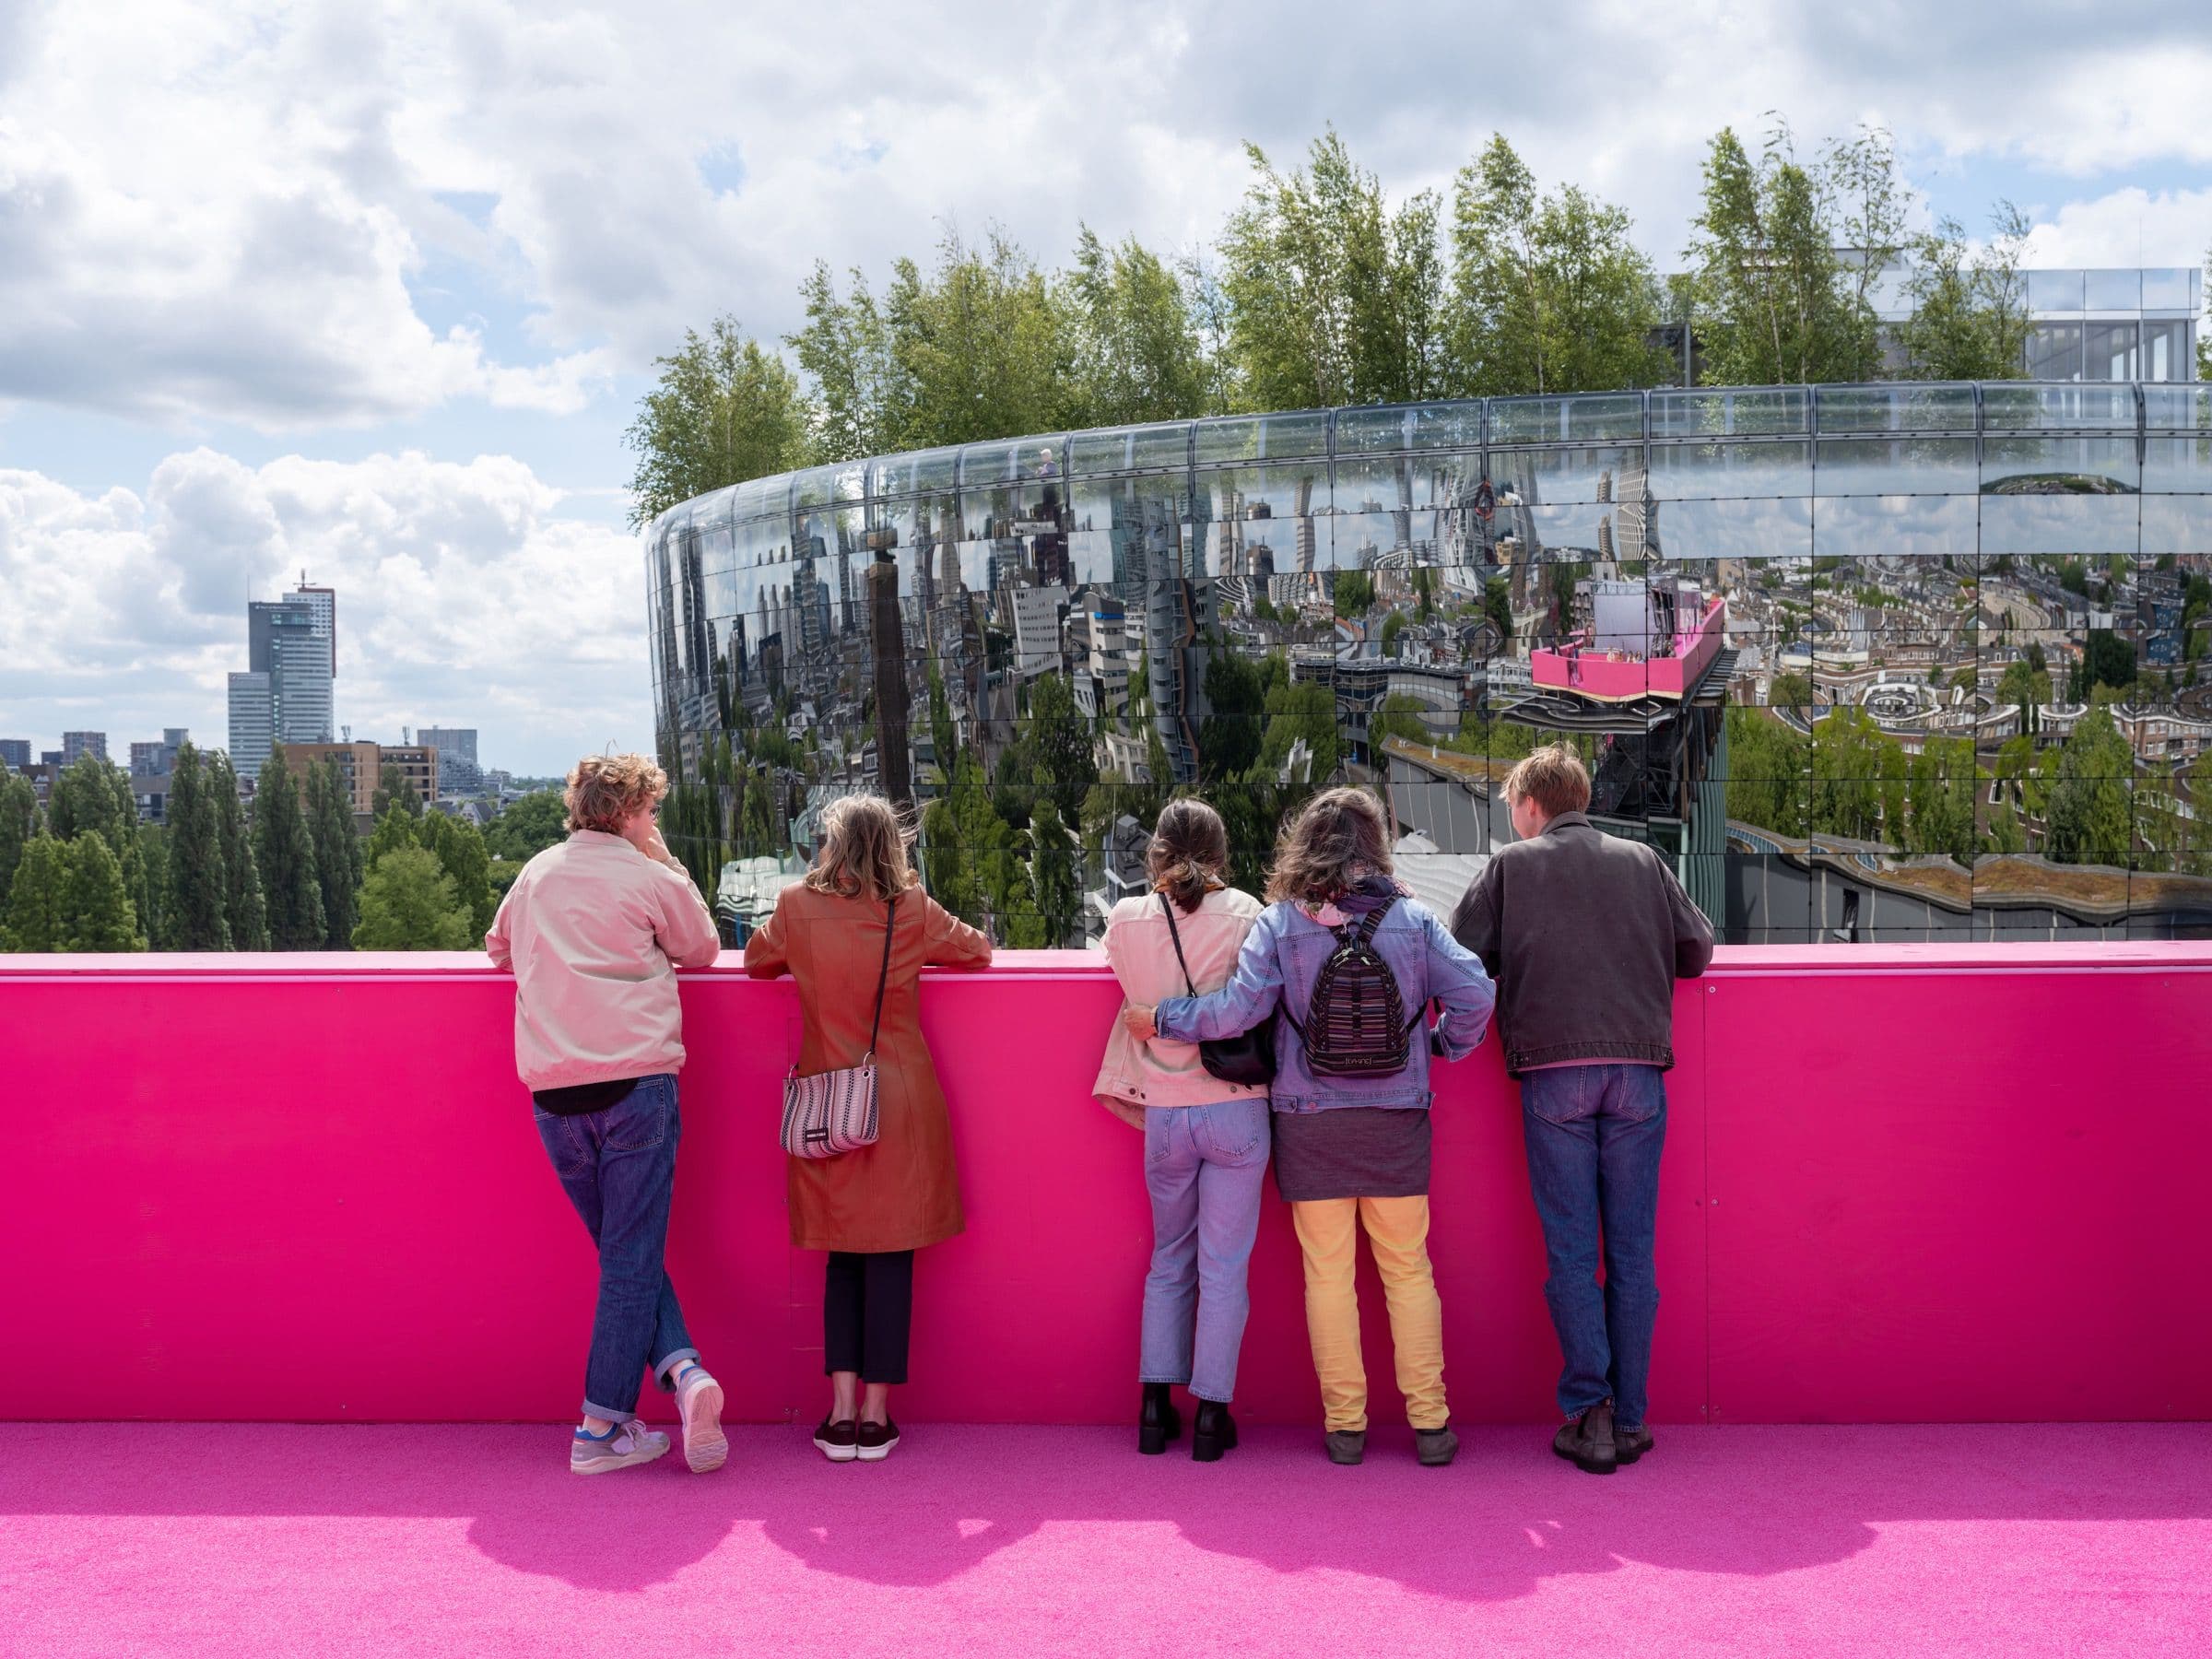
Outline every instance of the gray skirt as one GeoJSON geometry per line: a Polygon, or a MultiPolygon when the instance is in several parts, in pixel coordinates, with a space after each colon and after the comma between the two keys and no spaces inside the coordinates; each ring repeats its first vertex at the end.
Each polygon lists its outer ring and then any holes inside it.
{"type": "Polygon", "coordinates": [[[1428,1109],[1338,1108],[1311,1112],[1277,1112],[1273,1115],[1275,1175],[1281,1198],[1294,1202],[1355,1197],[1392,1197],[1427,1194],[1430,1182],[1431,1131],[1428,1109]]]}

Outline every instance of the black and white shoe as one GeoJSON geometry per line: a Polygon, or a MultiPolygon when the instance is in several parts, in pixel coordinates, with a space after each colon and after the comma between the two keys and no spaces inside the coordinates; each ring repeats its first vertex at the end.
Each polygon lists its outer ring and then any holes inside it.
{"type": "Polygon", "coordinates": [[[899,1443],[900,1432],[895,1422],[888,1420],[880,1424],[861,1421],[857,1429],[857,1456],[860,1461],[883,1461],[899,1443]]]}
{"type": "Polygon", "coordinates": [[[838,1464],[853,1461],[859,1456],[857,1425],[851,1419],[833,1421],[826,1417],[815,1432],[813,1444],[830,1461],[838,1464]]]}

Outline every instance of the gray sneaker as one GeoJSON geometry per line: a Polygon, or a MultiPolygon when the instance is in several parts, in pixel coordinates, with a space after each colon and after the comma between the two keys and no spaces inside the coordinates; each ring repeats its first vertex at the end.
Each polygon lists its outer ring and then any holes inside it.
{"type": "Polygon", "coordinates": [[[1355,1465],[1362,1463],[1366,1437],[1365,1430],[1358,1431],[1328,1431],[1325,1436],[1325,1449],[1330,1461],[1334,1464],[1344,1465],[1355,1465]]]}
{"type": "Polygon", "coordinates": [[[704,1474],[722,1468],[728,1455],[728,1441],[720,1421],[725,1397],[722,1386],[703,1367],[688,1362],[676,1379],[675,1390],[681,1421],[686,1462],[692,1473],[704,1474]]]}
{"type": "Polygon", "coordinates": [[[571,1438],[571,1472],[580,1475],[594,1475],[652,1462],[668,1452],[671,1442],[665,1434],[647,1430],[634,1419],[616,1426],[604,1436],[593,1436],[579,1427],[571,1438]]]}
{"type": "Polygon", "coordinates": [[[1454,1431],[1447,1426],[1433,1430],[1415,1430],[1417,1459],[1422,1466],[1445,1466],[1453,1462],[1459,1448],[1459,1441],[1454,1431]]]}

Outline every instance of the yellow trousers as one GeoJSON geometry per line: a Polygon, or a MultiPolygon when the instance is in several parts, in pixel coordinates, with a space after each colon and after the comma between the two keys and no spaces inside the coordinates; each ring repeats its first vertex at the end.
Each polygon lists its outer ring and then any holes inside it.
{"type": "Polygon", "coordinates": [[[1355,1277],[1358,1234],[1363,1223],[1384,1289],[1394,1355],[1396,1381],[1406,1404],[1409,1424],[1421,1430],[1443,1428],[1449,1420],[1443,1375],[1441,1303],[1426,1248],[1430,1200],[1424,1195],[1382,1198],[1347,1198],[1292,1203],[1293,1220],[1302,1251],[1309,1335],[1329,1431],[1366,1430],[1367,1382],[1361,1349],[1355,1277]]]}

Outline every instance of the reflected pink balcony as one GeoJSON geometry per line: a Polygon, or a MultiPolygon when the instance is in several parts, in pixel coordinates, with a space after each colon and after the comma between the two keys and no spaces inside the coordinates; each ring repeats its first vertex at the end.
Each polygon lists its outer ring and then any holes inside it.
{"type": "Polygon", "coordinates": [[[1694,628],[1684,629],[1675,636],[1667,654],[1644,654],[1625,651],[1601,652],[1591,649],[1587,633],[1573,634],[1560,648],[1537,648],[1530,653],[1531,677],[1537,687],[1568,691],[1596,701],[1618,702],[1653,697],[1678,700],[1694,688],[1723,646],[1725,630],[1725,600],[1716,596],[1705,606],[1694,628]]]}

